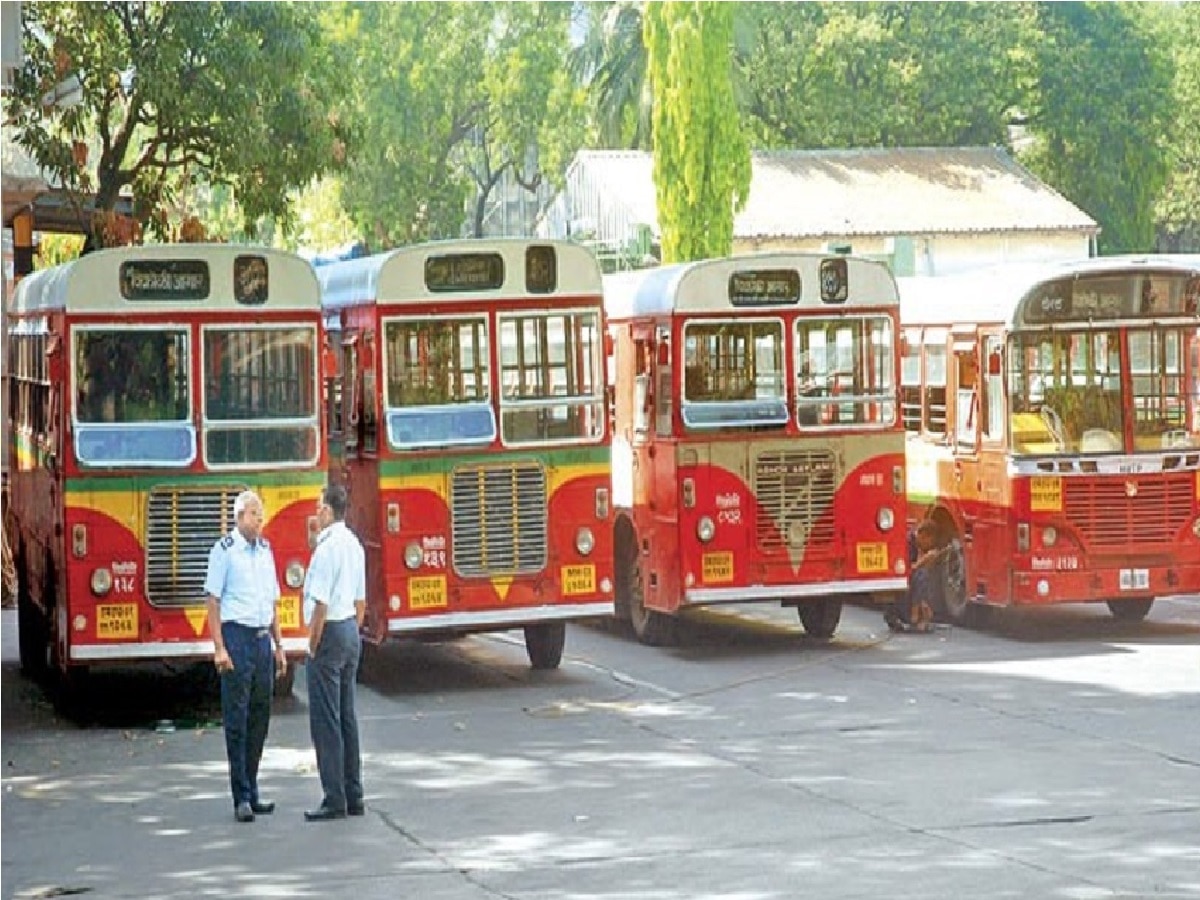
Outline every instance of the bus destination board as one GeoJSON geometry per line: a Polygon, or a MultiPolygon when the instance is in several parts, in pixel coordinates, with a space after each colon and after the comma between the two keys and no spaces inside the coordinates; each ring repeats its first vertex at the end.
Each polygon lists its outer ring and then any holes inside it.
{"type": "Polygon", "coordinates": [[[210,292],[210,276],[208,264],[201,260],[131,260],[121,264],[119,272],[119,285],[122,296],[127,300],[140,301],[190,301],[207,299],[210,292]]]}
{"type": "Polygon", "coordinates": [[[790,305],[799,303],[801,296],[801,278],[796,270],[774,269],[772,270],[749,270],[732,273],[729,278],[728,292],[730,303],[737,307],[752,307],[790,305]]]}
{"type": "Polygon", "coordinates": [[[503,284],[505,272],[503,259],[499,253],[464,253],[432,256],[426,259],[424,269],[426,288],[432,292],[458,292],[499,289],[503,284]]]}

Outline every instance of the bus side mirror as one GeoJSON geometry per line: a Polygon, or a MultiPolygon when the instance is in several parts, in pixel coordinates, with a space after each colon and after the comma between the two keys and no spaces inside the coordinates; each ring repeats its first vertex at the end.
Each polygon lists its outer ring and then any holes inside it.
{"type": "Polygon", "coordinates": [[[987,374],[990,376],[998,376],[1002,374],[1002,357],[1000,351],[994,351],[989,354],[987,362],[987,374]]]}
{"type": "Polygon", "coordinates": [[[660,341],[657,345],[657,362],[659,366],[666,366],[670,364],[670,345],[665,341],[660,341]]]}

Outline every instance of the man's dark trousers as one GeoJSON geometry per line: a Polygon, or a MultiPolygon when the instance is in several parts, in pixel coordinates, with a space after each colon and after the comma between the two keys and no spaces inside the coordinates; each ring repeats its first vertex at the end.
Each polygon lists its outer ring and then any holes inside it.
{"type": "Polygon", "coordinates": [[[359,738],[355,704],[355,685],[360,652],[360,640],[356,619],[325,623],[316,655],[309,659],[306,670],[311,735],[316,753],[320,778],[324,795],[323,804],[326,808],[344,812],[349,808],[362,808],[363,802],[359,738]]]}
{"type": "Polygon", "coordinates": [[[226,649],[235,668],[221,676],[222,715],[234,805],[258,802],[258,770],[269,727],[274,674],[274,662],[270,635],[267,629],[258,629],[226,621],[221,627],[226,649]]]}

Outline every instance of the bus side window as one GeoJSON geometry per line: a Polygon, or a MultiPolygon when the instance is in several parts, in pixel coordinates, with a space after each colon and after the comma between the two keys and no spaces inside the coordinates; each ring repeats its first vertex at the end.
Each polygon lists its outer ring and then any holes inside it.
{"type": "Polygon", "coordinates": [[[916,329],[907,329],[902,334],[901,379],[901,405],[903,424],[906,431],[916,433],[920,432],[922,416],[921,389],[921,332],[916,329]]]}
{"type": "Polygon", "coordinates": [[[653,401],[652,379],[652,344],[647,340],[639,339],[634,342],[635,360],[635,369],[633,411],[633,428],[635,435],[646,435],[650,430],[650,418],[653,401]]]}
{"type": "Polygon", "coordinates": [[[946,435],[946,348],[944,339],[937,343],[932,342],[927,334],[924,348],[924,389],[922,398],[924,432],[943,439],[946,435]]]}
{"type": "Polygon", "coordinates": [[[360,415],[359,409],[360,395],[358,388],[358,373],[356,359],[356,337],[349,337],[343,344],[342,368],[343,380],[341,397],[342,419],[345,435],[345,446],[347,450],[357,449],[359,443],[360,415]]]}
{"type": "Polygon", "coordinates": [[[979,370],[977,349],[973,343],[968,346],[961,346],[956,342],[955,350],[956,382],[955,429],[956,442],[962,449],[974,449],[978,431],[979,413],[979,370]]]}

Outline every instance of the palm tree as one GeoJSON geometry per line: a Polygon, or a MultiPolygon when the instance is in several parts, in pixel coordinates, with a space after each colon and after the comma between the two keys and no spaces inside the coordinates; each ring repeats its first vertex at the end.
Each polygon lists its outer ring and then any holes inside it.
{"type": "Polygon", "coordinates": [[[572,51],[571,70],[577,80],[589,89],[595,109],[595,123],[600,141],[606,147],[625,149],[650,149],[652,99],[646,77],[647,54],[642,38],[642,2],[638,0],[618,0],[610,4],[586,4],[586,30],[581,44],[572,51]]]}

